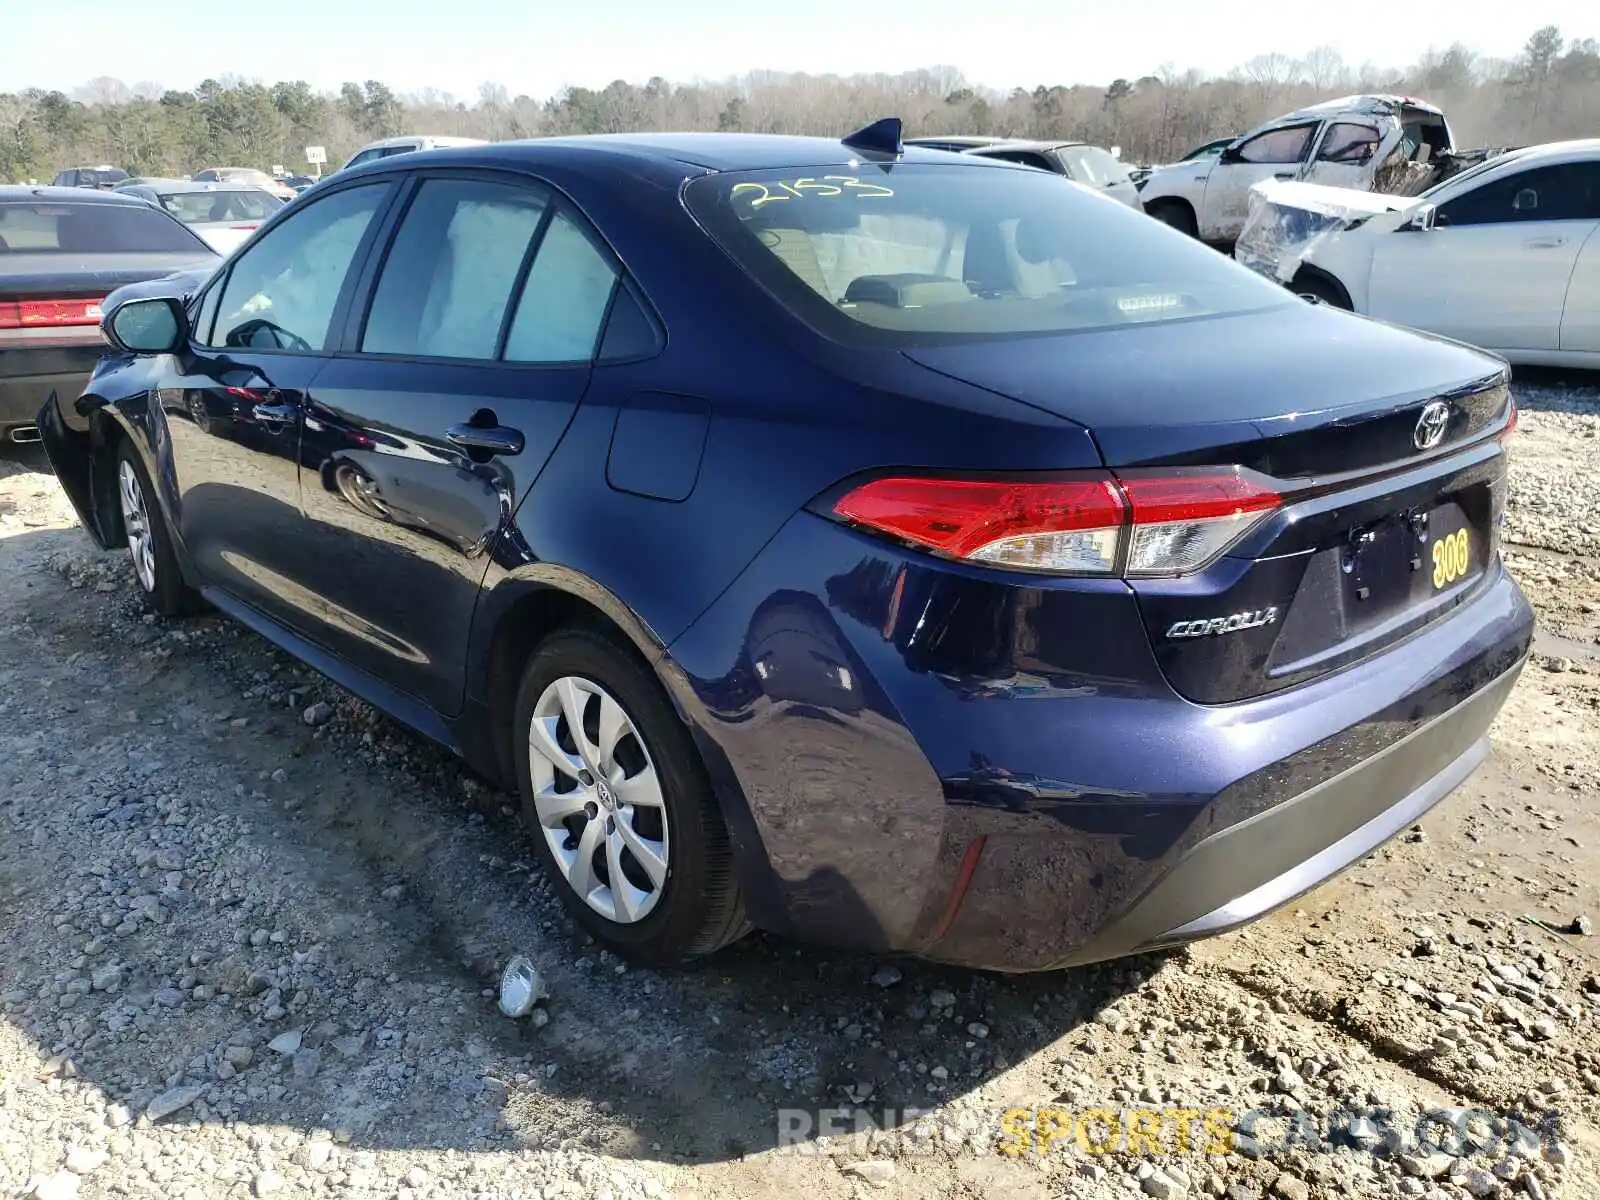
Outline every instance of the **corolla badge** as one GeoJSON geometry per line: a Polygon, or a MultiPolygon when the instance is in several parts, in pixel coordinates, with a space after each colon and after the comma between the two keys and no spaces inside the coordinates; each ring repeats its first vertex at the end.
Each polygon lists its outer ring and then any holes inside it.
{"type": "Polygon", "coordinates": [[[1278,610],[1275,606],[1262,609],[1240,612],[1224,617],[1175,622],[1165,633],[1168,639],[1182,639],[1221,635],[1260,627],[1274,623],[1278,616],[1278,610]]]}
{"type": "Polygon", "coordinates": [[[1436,447],[1443,439],[1449,419],[1449,407],[1444,401],[1433,401],[1423,407],[1413,434],[1414,444],[1418,450],[1426,450],[1436,447]]]}

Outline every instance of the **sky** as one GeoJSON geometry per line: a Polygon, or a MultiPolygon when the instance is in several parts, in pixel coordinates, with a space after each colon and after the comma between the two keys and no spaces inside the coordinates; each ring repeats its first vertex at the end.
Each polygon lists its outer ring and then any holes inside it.
{"type": "Polygon", "coordinates": [[[428,88],[473,100],[484,81],[543,100],[569,86],[602,87],[615,78],[641,83],[656,74],[675,82],[724,78],[757,69],[847,74],[950,65],[975,83],[1000,89],[1138,78],[1165,65],[1220,74],[1260,54],[1299,54],[1329,44],[1351,64],[1405,65],[1458,39],[1477,53],[1510,58],[1538,26],[1557,24],[1568,37],[1600,36],[1600,11],[1591,0],[1521,0],[1517,5],[1436,0],[875,0],[375,0],[273,0],[265,4],[166,4],[150,0],[6,0],[0,20],[0,93],[32,86],[70,90],[99,75],[189,89],[206,77],[229,74],[266,81],[301,78],[330,91],[346,80],[379,79],[402,93],[428,88]]]}

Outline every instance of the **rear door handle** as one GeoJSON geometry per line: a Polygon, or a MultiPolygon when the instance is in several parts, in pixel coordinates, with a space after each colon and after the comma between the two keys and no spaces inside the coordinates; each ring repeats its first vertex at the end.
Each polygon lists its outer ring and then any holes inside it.
{"type": "Polygon", "coordinates": [[[1280,180],[1292,180],[1295,176],[1295,172],[1280,172],[1274,174],[1273,178],[1280,180]]]}
{"type": "Polygon", "coordinates": [[[446,440],[460,449],[488,453],[493,455],[510,456],[520,454],[524,448],[525,442],[523,434],[518,430],[501,426],[481,426],[469,424],[457,424],[449,427],[445,433],[446,440]]]}
{"type": "Polygon", "coordinates": [[[254,419],[264,424],[274,425],[287,423],[295,418],[298,409],[293,404],[256,404],[251,411],[254,419]]]}
{"type": "Polygon", "coordinates": [[[1563,237],[1547,237],[1530,239],[1524,243],[1527,248],[1557,248],[1566,244],[1567,239],[1563,237]]]}

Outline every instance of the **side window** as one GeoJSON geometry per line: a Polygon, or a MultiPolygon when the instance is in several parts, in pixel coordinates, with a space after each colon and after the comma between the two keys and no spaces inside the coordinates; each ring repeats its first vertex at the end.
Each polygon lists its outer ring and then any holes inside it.
{"type": "Polygon", "coordinates": [[[401,223],[380,274],[362,338],[360,350],[370,353],[492,360],[524,258],[547,207],[546,195],[529,187],[461,179],[432,179],[421,184],[401,223]]]}
{"type": "Polygon", "coordinates": [[[1043,154],[1031,151],[1010,150],[987,154],[983,156],[1046,170],[1058,174],[1066,173],[1043,154]]]}
{"type": "Polygon", "coordinates": [[[1238,158],[1243,162],[1261,164],[1292,164],[1304,161],[1317,125],[1309,124],[1272,130],[1261,134],[1242,144],[1237,151],[1238,158]]]}
{"type": "Polygon", "coordinates": [[[1330,125],[1317,151],[1317,161],[1353,165],[1368,163],[1376,152],[1380,139],[1379,131],[1373,126],[1355,123],[1338,122],[1330,125]]]}
{"type": "Polygon", "coordinates": [[[305,352],[323,349],[339,296],[366,233],[391,187],[384,181],[336,191],[301,208],[244,251],[234,263],[222,287],[213,334],[204,344],[220,348],[283,349],[305,352]]]}
{"type": "Polygon", "coordinates": [[[570,217],[557,211],[537,249],[509,331],[503,356],[509,361],[543,363],[587,362],[593,358],[600,331],[618,276],[610,261],[570,217]]]}
{"type": "Polygon", "coordinates": [[[1438,210],[1438,223],[1454,227],[1527,221],[1550,221],[1592,219],[1600,214],[1600,167],[1590,164],[1562,164],[1517,172],[1491,180],[1441,205],[1438,210]]]}
{"type": "Polygon", "coordinates": [[[191,337],[198,345],[211,345],[212,332],[221,296],[227,285],[225,278],[215,286],[209,288],[205,291],[191,316],[191,337]]]}
{"type": "Polygon", "coordinates": [[[1094,146],[1072,146],[1063,148],[1057,152],[1068,166],[1069,172],[1074,179],[1104,187],[1129,181],[1130,177],[1125,166],[1108,152],[1094,146]]]}
{"type": "Polygon", "coordinates": [[[347,165],[347,167],[352,167],[373,161],[382,156],[383,152],[380,150],[370,149],[362,151],[352,158],[347,165]]]}

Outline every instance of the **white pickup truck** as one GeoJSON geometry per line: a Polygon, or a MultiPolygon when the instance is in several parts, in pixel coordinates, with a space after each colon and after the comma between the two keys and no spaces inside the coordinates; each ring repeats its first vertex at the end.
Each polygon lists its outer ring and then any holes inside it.
{"type": "Polygon", "coordinates": [[[1228,247],[1238,238],[1249,213],[1248,197],[1251,186],[1265,179],[1282,179],[1410,196],[1487,156],[1487,151],[1456,152],[1448,122],[1440,108],[1409,96],[1359,95],[1335,99],[1295,111],[1260,126],[1231,141],[1219,154],[1155,168],[1140,190],[1146,213],[1204,241],[1228,247]]]}

